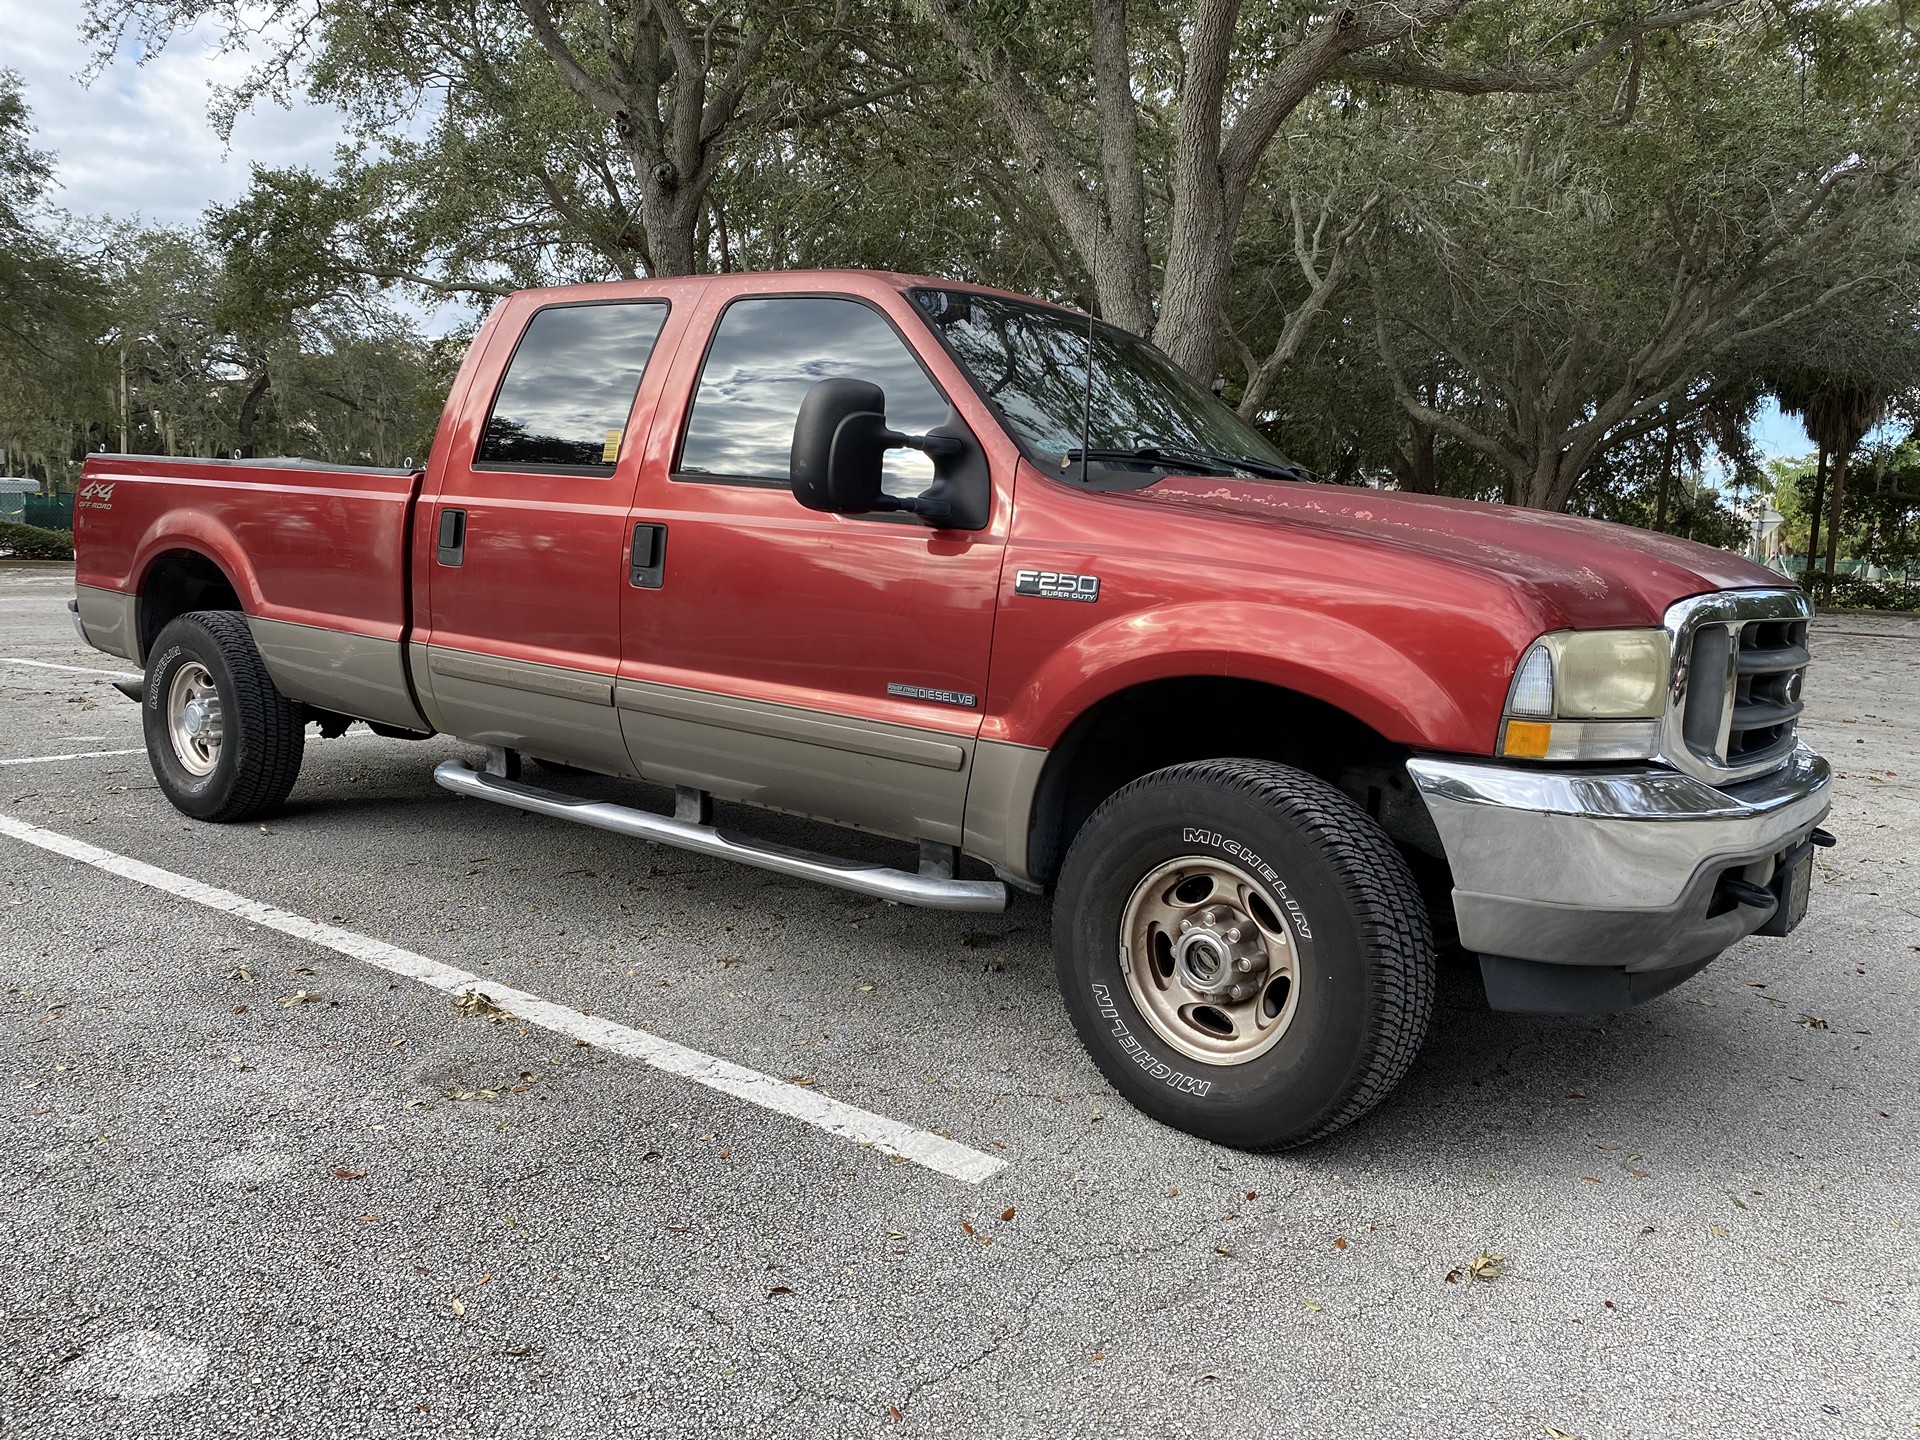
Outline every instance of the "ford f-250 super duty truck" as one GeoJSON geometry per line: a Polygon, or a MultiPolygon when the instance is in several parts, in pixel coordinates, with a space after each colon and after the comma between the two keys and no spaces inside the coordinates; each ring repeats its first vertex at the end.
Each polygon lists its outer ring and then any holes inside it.
{"type": "Polygon", "coordinates": [[[1404,1074],[1430,1022],[1437,934],[1476,955],[1492,1006],[1547,1014],[1618,1011],[1681,982],[1745,935],[1786,933],[1801,918],[1829,800],[1829,766],[1796,738],[1810,606],[1770,572],[1703,545],[1559,515],[1314,483],[1151,345],[1058,307],[973,287],[874,272],[718,276],[518,293],[492,311],[459,372],[424,471],[97,455],[78,498],[76,621],[88,643],[144,665],[145,738],[162,791],[188,816],[224,822],[264,815],[294,786],[309,724],[332,736],[357,719],[392,737],[443,733],[485,747],[485,764],[442,763],[435,778],[453,792],[918,905],[997,911],[1011,886],[1052,891],[1058,976],[1072,1022],[1110,1081],[1148,1114],[1226,1144],[1265,1149],[1322,1137],[1376,1104],[1404,1074]],[[918,865],[856,864],[715,828],[715,796],[917,841],[918,865]],[[581,798],[520,780],[520,757],[673,787],[673,810],[581,798]]]}

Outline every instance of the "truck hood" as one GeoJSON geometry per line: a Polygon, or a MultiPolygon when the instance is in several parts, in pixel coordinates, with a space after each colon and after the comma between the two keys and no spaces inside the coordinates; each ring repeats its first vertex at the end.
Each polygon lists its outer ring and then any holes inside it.
{"type": "Polygon", "coordinates": [[[1532,595],[1567,626],[1619,626],[1659,624],[1668,605],[1688,596],[1725,589],[1779,587],[1792,582],[1741,557],[1713,547],[1620,524],[1484,502],[1338,486],[1171,475],[1142,490],[1109,493],[1143,505],[1226,515],[1284,528],[1298,538],[1317,534],[1335,542],[1355,542],[1493,575],[1532,595]]]}

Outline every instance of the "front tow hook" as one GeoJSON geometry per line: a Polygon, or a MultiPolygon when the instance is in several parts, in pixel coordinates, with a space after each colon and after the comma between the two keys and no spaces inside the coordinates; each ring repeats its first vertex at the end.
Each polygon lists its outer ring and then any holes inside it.
{"type": "Polygon", "coordinates": [[[1776,907],[1778,898],[1772,891],[1767,888],[1737,877],[1728,876],[1721,878],[1718,888],[1724,895],[1742,905],[1771,911],[1776,907]]]}

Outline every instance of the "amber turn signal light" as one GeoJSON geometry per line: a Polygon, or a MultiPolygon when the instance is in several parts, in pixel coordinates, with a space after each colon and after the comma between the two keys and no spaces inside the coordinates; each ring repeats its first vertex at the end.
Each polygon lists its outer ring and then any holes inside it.
{"type": "Polygon", "coordinates": [[[1517,758],[1543,758],[1548,754],[1552,728],[1549,723],[1511,719],[1506,722],[1502,752],[1505,756],[1517,758]]]}

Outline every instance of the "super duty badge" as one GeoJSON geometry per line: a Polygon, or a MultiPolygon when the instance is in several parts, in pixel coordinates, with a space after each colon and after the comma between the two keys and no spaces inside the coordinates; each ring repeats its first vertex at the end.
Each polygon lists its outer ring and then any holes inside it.
{"type": "Polygon", "coordinates": [[[1089,603],[1097,601],[1100,590],[1100,580],[1097,576],[1023,569],[1016,574],[1015,593],[1043,598],[1089,603]]]}

